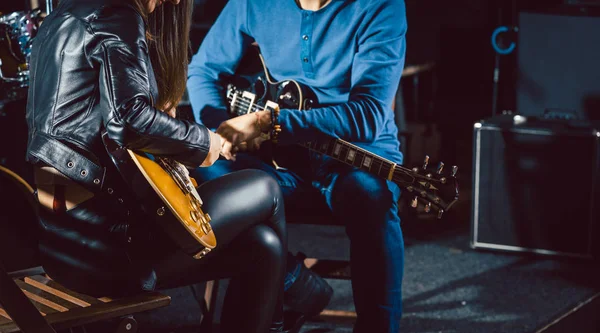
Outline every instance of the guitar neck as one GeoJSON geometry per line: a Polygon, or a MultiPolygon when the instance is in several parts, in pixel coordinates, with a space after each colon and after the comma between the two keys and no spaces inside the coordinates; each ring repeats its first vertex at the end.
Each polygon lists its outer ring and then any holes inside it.
{"type": "Polygon", "coordinates": [[[407,187],[412,185],[416,182],[419,175],[408,169],[359,147],[340,139],[330,138],[301,144],[313,151],[326,155],[346,164],[361,169],[381,178],[390,180],[402,187],[407,187]]]}

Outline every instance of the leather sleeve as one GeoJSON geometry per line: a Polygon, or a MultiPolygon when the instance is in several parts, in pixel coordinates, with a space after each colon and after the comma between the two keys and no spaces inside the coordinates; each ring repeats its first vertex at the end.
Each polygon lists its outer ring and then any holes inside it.
{"type": "Polygon", "coordinates": [[[206,127],[192,122],[175,119],[153,107],[151,89],[154,78],[148,56],[146,43],[143,37],[143,25],[139,25],[138,18],[131,16],[131,12],[123,14],[121,10],[119,19],[109,21],[125,23],[95,31],[95,46],[89,57],[93,66],[100,70],[99,95],[104,125],[110,138],[130,149],[172,158],[190,167],[198,167],[207,156],[210,146],[210,136],[206,127]]]}

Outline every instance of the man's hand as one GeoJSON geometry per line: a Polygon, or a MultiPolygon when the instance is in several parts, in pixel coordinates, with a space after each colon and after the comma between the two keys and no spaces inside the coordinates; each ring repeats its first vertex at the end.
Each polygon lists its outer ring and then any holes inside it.
{"type": "Polygon", "coordinates": [[[231,143],[234,147],[238,146],[243,142],[249,142],[258,137],[264,131],[268,131],[271,125],[270,112],[268,111],[261,111],[252,113],[236,117],[221,123],[216,132],[222,136],[226,140],[231,143]]]}
{"type": "Polygon", "coordinates": [[[266,138],[261,135],[253,139],[249,142],[243,142],[236,146],[238,152],[254,152],[259,150],[261,146],[264,141],[267,141],[267,138],[266,138]]]}

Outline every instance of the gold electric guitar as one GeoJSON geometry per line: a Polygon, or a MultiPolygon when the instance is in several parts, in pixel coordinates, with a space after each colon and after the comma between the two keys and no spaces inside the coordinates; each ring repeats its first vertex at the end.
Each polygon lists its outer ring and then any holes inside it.
{"type": "Polygon", "coordinates": [[[143,153],[138,153],[120,146],[109,138],[107,134],[103,132],[102,139],[107,151],[113,162],[148,216],[152,216],[160,227],[183,251],[196,259],[200,259],[217,246],[216,238],[210,224],[210,216],[202,210],[203,203],[196,189],[197,185],[194,179],[190,177],[187,168],[178,162],[170,159],[143,153]]]}
{"type": "MultiPolygon", "coordinates": [[[[428,214],[432,209],[436,210],[438,219],[455,204],[459,196],[459,189],[456,177],[457,167],[453,166],[447,175],[444,169],[444,163],[439,163],[433,170],[429,164],[429,156],[426,156],[423,165],[412,169],[404,167],[350,143],[340,139],[329,137],[300,145],[315,152],[326,155],[352,167],[360,169],[395,183],[406,191],[414,195],[411,201],[411,206],[415,208],[419,207],[419,202],[424,203],[423,210],[428,214]]],[[[229,104],[229,112],[233,117],[272,108],[305,110],[308,111],[319,104],[317,97],[312,89],[293,80],[276,81],[270,75],[258,47],[252,47],[244,57],[236,74],[227,85],[227,97],[229,104]]],[[[268,147],[270,157],[275,167],[279,167],[276,162],[277,156],[277,148],[268,147]]]]}

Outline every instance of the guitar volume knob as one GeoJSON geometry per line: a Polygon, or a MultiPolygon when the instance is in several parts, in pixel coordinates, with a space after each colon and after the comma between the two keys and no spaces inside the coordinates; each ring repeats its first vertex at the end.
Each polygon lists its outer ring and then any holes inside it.
{"type": "Polygon", "coordinates": [[[429,213],[431,210],[431,208],[432,206],[430,201],[424,208],[425,213],[429,213]]]}
{"type": "Polygon", "coordinates": [[[314,103],[312,99],[307,99],[304,103],[304,108],[305,110],[309,110],[313,108],[312,107],[314,103]]]}

